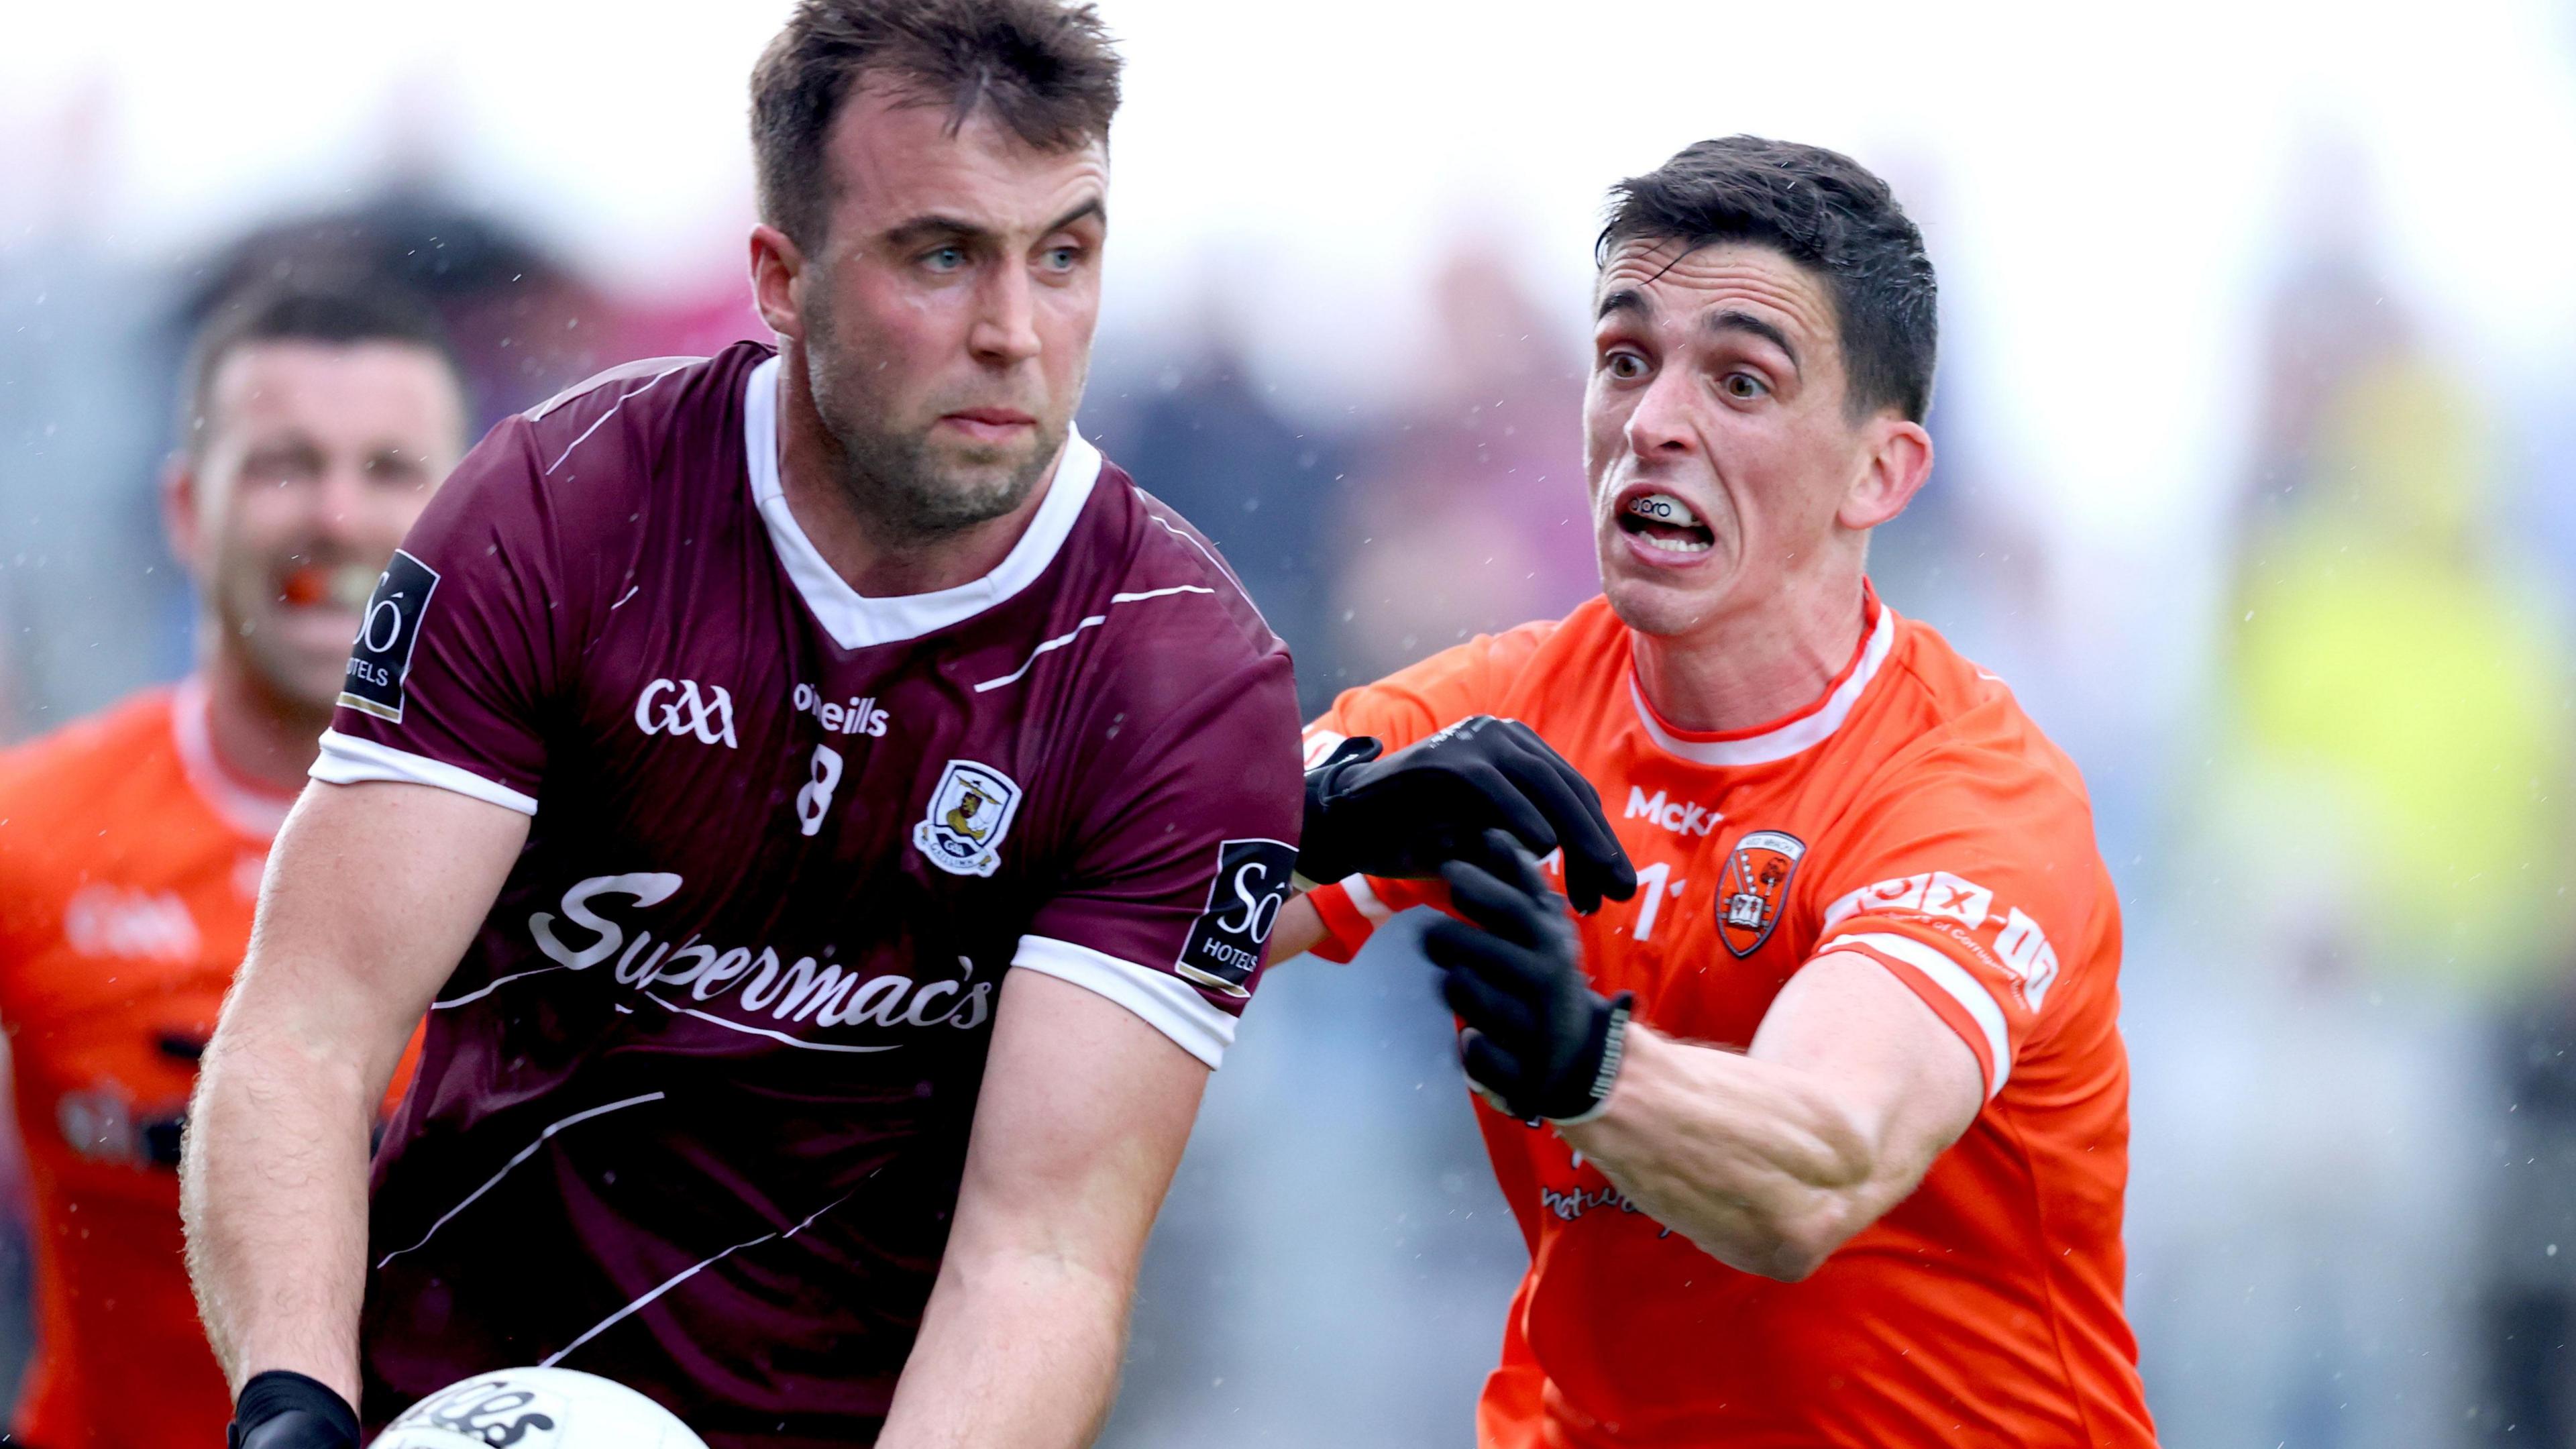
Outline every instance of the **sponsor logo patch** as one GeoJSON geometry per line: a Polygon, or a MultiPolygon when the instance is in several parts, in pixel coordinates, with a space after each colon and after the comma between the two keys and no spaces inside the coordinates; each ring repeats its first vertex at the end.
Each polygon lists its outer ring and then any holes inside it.
{"type": "Polygon", "coordinates": [[[1019,786],[1002,772],[971,760],[950,760],[931,795],[925,816],[913,829],[912,842],[933,865],[952,874],[991,877],[1001,864],[997,847],[1006,834],[1022,794],[1019,786]]]}
{"type": "Polygon", "coordinates": [[[584,972],[608,963],[614,983],[669,1011],[802,1049],[844,1053],[895,1051],[904,1043],[818,1039],[817,1029],[856,1027],[977,1029],[990,1020],[994,981],[975,981],[976,964],[961,954],[959,978],[922,978],[899,970],[864,974],[864,964],[837,960],[833,944],[809,953],[757,941],[730,945],[706,939],[702,931],[660,934],[630,914],[668,902],[684,885],[677,873],[646,871],[588,877],[565,890],[556,911],[537,911],[526,922],[538,950],[555,965],[507,975],[431,1004],[432,1011],[456,1009],[486,998],[503,984],[557,970],[584,972]]]}
{"type": "Polygon", "coordinates": [[[1257,838],[1223,841],[1206,904],[1194,923],[1174,969],[1180,976],[1198,986],[1237,998],[1247,997],[1267,939],[1290,892],[1296,850],[1282,841],[1257,838]]]}
{"type": "Polygon", "coordinates": [[[1664,830],[1686,836],[1712,835],[1724,818],[1720,812],[1686,800],[1668,799],[1667,791],[1659,790],[1649,798],[1640,786],[1631,785],[1624,814],[1625,818],[1647,820],[1664,830]]]}
{"type": "Polygon", "coordinates": [[[441,576],[407,551],[396,550],[369,600],[337,704],[399,724],[403,717],[405,679],[427,607],[441,576]]]}
{"type": "Polygon", "coordinates": [[[1717,922],[1722,941],[1736,958],[1748,957],[1764,943],[1777,925],[1789,886],[1808,847],[1796,837],[1781,831],[1763,830],[1748,833],[1739,840],[1727,860],[1717,898],[1717,922]]]}

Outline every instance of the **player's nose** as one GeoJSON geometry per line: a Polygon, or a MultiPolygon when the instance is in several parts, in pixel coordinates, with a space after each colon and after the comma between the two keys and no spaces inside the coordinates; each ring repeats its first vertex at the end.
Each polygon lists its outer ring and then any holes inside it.
{"type": "Polygon", "coordinates": [[[311,491],[307,527],[318,536],[356,544],[371,543],[382,491],[363,464],[355,460],[335,460],[322,474],[319,486],[311,491]]]}
{"type": "Polygon", "coordinates": [[[1640,458],[1687,454],[1698,449],[1693,413],[1696,385],[1689,369],[1667,368],[1650,381],[1631,412],[1623,429],[1627,447],[1640,458]]]}
{"type": "Polygon", "coordinates": [[[1032,283],[1023,270],[1013,267],[992,268],[978,290],[975,322],[969,336],[969,347],[978,358],[993,365],[1007,367],[1035,358],[1041,349],[1032,283]]]}

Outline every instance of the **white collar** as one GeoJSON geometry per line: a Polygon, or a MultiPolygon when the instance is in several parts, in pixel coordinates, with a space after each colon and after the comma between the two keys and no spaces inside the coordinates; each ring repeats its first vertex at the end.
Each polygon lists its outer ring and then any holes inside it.
{"type": "Polygon", "coordinates": [[[1896,635],[1896,614],[1881,601],[1878,618],[1852,672],[1817,709],[1752,736],[1695,741],[1674,735],[1658,718],[1639,687],[1633,664],[1629,670],[1629,688],[1638,718],[1653,742],[1665,752],[1698,765],[1723,768],[1740,768],[1785,760],[1827,739],[1841,726],[1892,650],[1896,635]]]}
{"type": "Polygon", "coordinates": [[[177,752],[184,777],[208,808],[240,834],[264,841],[273,840],[295,799],[292,794],[270,794],[239,783],[219,761],[211,744],[209,691],[202,678],[192,674],[180,683],[172,696],[171,719],[177,752]]]}
{"type": "Polygon", "coordinates": [[[784,568],[807,607],[841,648],[854,650],[913,639],[967,619],[1015,596],[1050,565],[1079,517],[1099,477],[1103,461],[1097,449],[1069,426],[1067,441],[1046,494],[1024,533],[1002,562],[987,575],[952,588],[916,595],[873,598],[859,594],[820,556],[788,506],[778,468],[777,406],[779,359],[773,356],[750,373],[745,399],[745,441],[753,499],[784,568]]]}

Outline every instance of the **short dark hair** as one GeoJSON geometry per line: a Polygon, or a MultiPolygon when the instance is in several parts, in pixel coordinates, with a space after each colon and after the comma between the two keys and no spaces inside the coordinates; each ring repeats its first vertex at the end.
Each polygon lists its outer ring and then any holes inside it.
{"type": "Polygon", "coordinates": [[[305,341],[344,346],[367,342],[387,342],[418,347],[434,354],[456,382],[461,405],[468,391],[465,373],[436,312],[409,294],[389,288],[350,289],[287,285],[250,286],[214,304],[196,333],[183,363],[180,391],[179,447],[192,458],[200,452],[214,382],[224,361],[241,346],[270,341],[305,341]]]}
{"type": "Polygon", "coordinates": [[[832,188],[824,145],[842,104],[862,77],[884,78],[948,109],[951,134],[984,107],[1023,142],[1042,151],[1066,151],[1096,140],[1105,142],[1120,99],[1120,59],[1094,5],[1056,0],[800,0],[789,22],[763,53],[751,77],[751,128],[760,213],[802,247],[819,242],[832,188]]]}
{"type": "Polygon", "coordinates": [[[1916,423],[1928,416],[1937,355],[1937,292],[1934,270],[1921,238],[1884,181],[1845,155],[1823,148],[1739,134],[1692,143],[1649,174],[1624,179],[1611,189],[1608,221],[1596,244],[1596,263],[1606,264],[1613,249],[1635,240],[1672,240],[1690,250],[1734,240],[1771,247],[1825,279],[1835,310],[1854,417],[1891,407],[1916,423]]]}

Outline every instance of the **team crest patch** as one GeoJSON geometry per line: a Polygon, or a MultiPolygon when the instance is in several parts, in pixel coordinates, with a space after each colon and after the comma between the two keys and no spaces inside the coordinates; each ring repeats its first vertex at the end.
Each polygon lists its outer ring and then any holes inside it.
{"type": "Polygon", "coordinates": [[[1726,863],[1718,901],[1718,925],[1721,938],[1734,957],[1746,958],[1763,945],[1776,926],[1790,883],[1807,847],[1801,840],[1784,832],[1767,830],[1750,832],[1738,841],[1726,863]]]}
{"type": "Polygon", "coordinates": [[[913,829],[913,843],[933,865],[952,874],[990,877],[1001,864],[997,848],[1008,829],[1022,794],[1019,786],[1002,772],[973,761],[950,760],[932,794],[926,815],[913,829]]]}

